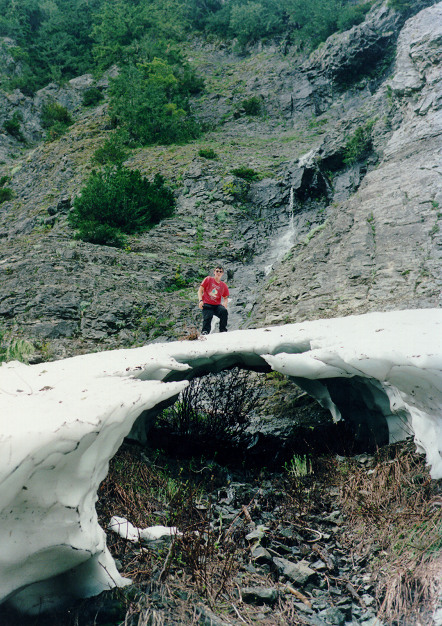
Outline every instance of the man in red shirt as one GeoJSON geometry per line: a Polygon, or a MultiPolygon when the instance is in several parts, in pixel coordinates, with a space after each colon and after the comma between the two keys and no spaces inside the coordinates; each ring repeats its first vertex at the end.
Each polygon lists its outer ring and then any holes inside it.
{"type": "Polygon", "coordinates": [[[198,290],[199,307],[202,311],[203,319],[202,335],[206,335],[210,333],[212,319],[214,315],[218,317],[220,321],[220,332],[227,332],[227,325],[228,313],[227,308],[229,292],[227,285],[221,281],[224,271],[220,265],[214,268],[214,276],[207,276],[202,282],[198,290]]]}

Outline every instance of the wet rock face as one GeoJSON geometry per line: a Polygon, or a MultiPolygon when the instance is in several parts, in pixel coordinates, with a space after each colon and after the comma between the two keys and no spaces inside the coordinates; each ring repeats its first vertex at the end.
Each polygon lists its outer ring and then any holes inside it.
{"type": "MultiPolygon", "coordinates": [[[[374,161],[370,156],[361,175],[360,164],[335,170],[332,183],[334,191],[340,200],[342,184],[347,188],[347,200],[337,206],[329,204],[324,211],[321,230],[312,228],[305,238],[299,237],[291,258],[278,269],[274,284],[280,289],[268,289],[256,316],[265,323],[274,323],[286,318],[286,303],[291,302],[290,320],[299,320],[324,315],[334,316],[377,309],[382,310],[434,306],[439,306],[441,249],[440,225],[442,196],[440,189],[440,145],[442,129],[440,55],[442,4],[438,3],[408,20],[400,33],[393,75],[366,101],[373,124],[372,136],[374,161]],[[353,185],[356,194],[348,196],[348,187],[353,185]]],[[[329,135],[318,149],[294,165],[292,177],[296,181],[316,167],[324,174],[324,163],[345,147],[337,135],[329,135]]],[[[301,210],[297,219],[300,232],[304,233],[301,210]]]]}
{"type": "MultiPolygon", "coordinates": [[[[203,141],[219,150],[218,160],[200,158],[197,148],[148,148],[132,154],[127,164],[152,177],[159,169],[175,186],[177,214],[141,236],[132,238],[124,251],[75,241],[66,219],[91,170],[93,150],[102,145],[109,130],[105,103],[93,109],[81,108],[82,95],[94,82],[88,73],[62,86],[49,85],[30,98],[17,91],[11,94],[0,93],[0,125],[17,111],[23,115],[23,133],[28,141],[40,140],[45,133],[40,124],[41,105],[51,97],[71,111],[75,123],[59,141],[25,147],[7,133],[0,133],[0,156],[14,197],[0,205],[0,319],[10,328],[38,341],[52,358],[103,347],[111,348],[182,336],[201,325],[200,313],[196,306],[196,292],[201,279],[212,271],[214,263],[223,262],[231,295],[229,329],[370,311],[439,305],[440,279],[440,151],[441,117],[440,43],[440,2],[407,19],[383,5],[373,9],[365,23],[332,37],[305,62],[272,46],[243,58],[215,47],[192,47],[202,72],[208,74],[209,93],[192,103],[200,119],[214,122],[224,115],[223,124],[203,141]],[[260,95],[264,115],[254,118],[236,112],[244,97],[260,95]],[[250,183],[232,172],[238,166],[253,168],[260,178],[250,183]],[[397,41],[397,53],[389,75],[384,70],[397,41]],[[360,59],[372,59],[372,67],[361,67],[360,59]],[[343,67],[349,84],[342,82],[343,67]]],[[[97,85],[105,91],[115,67],[97,85]]],[[[423,0],[414,10],[430,4],[423,0]]]]}

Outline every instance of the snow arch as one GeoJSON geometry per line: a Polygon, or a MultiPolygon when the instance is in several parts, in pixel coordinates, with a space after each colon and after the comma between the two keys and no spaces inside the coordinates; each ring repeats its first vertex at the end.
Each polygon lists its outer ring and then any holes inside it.
{"type": "Polygon", "coordinates": [[[107,549],[105,534],[98,524],[95,508],[98,487],[108,471],[108,463],[129,433],[145,442],[150,424],[163,404],[172,402],[193,376],[238,365],[255,370],[275,370],[290,376],[336,418],[346,417],[395,440],[412,430],[418,450],[425,453],[434,478],[442,478],[442,310],[430,309],[362,315],[208,336],[207,340],[152,344],[141,348],[84,355],[61,361],[30,366],[12,362],[0,367],[0,602],[6,601],[27,612],[51,609],[71,597],[85,597],[128,582],[120,576],[107,549]]]}

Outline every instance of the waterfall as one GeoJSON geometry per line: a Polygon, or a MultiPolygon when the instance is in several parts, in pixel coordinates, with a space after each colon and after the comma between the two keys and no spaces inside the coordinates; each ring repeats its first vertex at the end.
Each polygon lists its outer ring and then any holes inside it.
{"type": "Polygon", "coordinates": [[[294,222],[294,192],[293,187],[290,188],[289,203],[289,223],[283,235],[275,237],[270,246],[266,254],[266,259],[268,262],[264,267],[265,275],[268,275],[272,270],[275,264],[281,261],[294,244],[296,233],[294,222]]]}
{"type": "MultiPolygon", "coordinates": [[[[247,322],[247,316],[251,311],[256,303],[259,296],[259,290],[276,264],[278,264],[291,249],[296,240],[297,232],[295,225],[294,206],[294,189],[290,188],[288,209],[273,218],[279,222],[274,228],[272,237],[266,241],[261,252],[256,255],[252,262],[241,265],[240,270],[235,276],[235,286],[230,289],[229,306],[229,317],[228,328],[231,330],[243,327],[247,322]],[[290,216],[287,224],[287,211],[290,216]]],[[[216,325],[218,320],[214,318],[216,325]]]]}

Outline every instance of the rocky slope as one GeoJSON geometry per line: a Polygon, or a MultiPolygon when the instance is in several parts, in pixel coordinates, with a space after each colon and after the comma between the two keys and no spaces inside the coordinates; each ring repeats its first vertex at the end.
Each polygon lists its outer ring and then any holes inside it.
{"type": "MultiPolygon", "coordinates": [[[[160,170],[174,185],[178,207],[175,215],[141,236],[133,237],[125,251],[76,241],[67,223],[67,213],[93,167],[92,156],[110,132],[106,103],[87,109],[81,105],[83,92],[93,84],[106,91],[108,75],[97,82],[91,75],[78,78],[64,86],[50,85],[31,99],[18,92],[2,94],[1,125],[19,110],[26,146],[6,133],[0,134],[1,176],[6,176],[14,198],[0,204],[0,320],[13,335],[28,337],[37,347],[37,358],[56,358],[84,351],[142,344],[148,341],[186,336],[200,323],[195,294],[200,280],[219,260],[226,266],[232,294],[231,327],[280,323],[378,310],[439,306],[441,255],[440,133],[442,127],[440,65],[442,3],[421,1],[414,8],[423,10],[408,19],[381,3],[375,6],[362,24],[332,38],[308,59],[293,49],[268,46],[241,57],[223,46],[189,42],[186,54],[205,77],[207,91],[193,102],[195,112],[214,127],[202,139],[186,146],[160,146],[134,150],[127,163],[149,176],[160,170]],[[40,121],[41,105],[50,97],[67,107],[76,121],[62,138],[46,143],[40,121]],[[234,167],[253,167],[261,179],[250,184],[232,173],[234,167]],[[242,102],[253,96],[260,96],[263,112],[258,116],[247,115],[242,102]],[[200,147],[211,148],[219,155],[215,161],[198,156],[200,147]]],[[[5,64],[10,69],[7,41],[2,47],[5,64]]]]}

